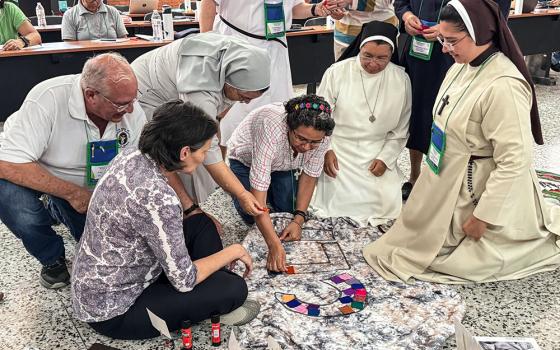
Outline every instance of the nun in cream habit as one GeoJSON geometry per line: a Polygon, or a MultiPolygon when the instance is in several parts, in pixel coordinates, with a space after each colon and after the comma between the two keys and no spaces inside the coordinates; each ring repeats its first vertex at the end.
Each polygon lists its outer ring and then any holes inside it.
{"type": "Polygon", "coordinates": [[[397,166],[397,158],[404,148],[407,140],[411,105],[411,89],[409,77],[402,68],[389,61],[396,49],[397,28],[385,22],[373,21],[363,25],[361,33],[341,56],[341,61],[332,65],[324,75],[317,94],[324,97],[333,107],[333,117],[337,125],[331,138],[331,148],[325,156],[325,171],[319,178],[315,194],[311,204],[313,213],[321,217],[350,217],[364,226],[369,224],[374,225],[397,218],[401,210],[401,181],[397,166]]]}
{"type": "Polygon", "coordinates": [[[453,0],[442,10],[439,39],[443,44],[443,51],[450,54],[456,62],[450,69],[441,87],[433,110],[434,120],[431,147],[435,150],[427,155],[433,165],[438,163],[437,144],[441,144],[436,127],[445,133],[446,141],[439,165],[433,168],[425,166],[400,217],[388,232],[363,250],[365,259],[380,275],[389,280],[410,282],[412,278],[442,283],[477,283],[522,278],[535,273],[554,270],[560,265],[560,207],[545,203],[533,166],[533,141],[543,144],[533,86],[519,49],[493,0],[453,0]]]}
{"type": "MultiPolygon", "coordinates": [[[[148,120],[150,120],[154,109],[165,102],[175,99],[180,99],[186,102],[190,102],[204,110],[210,117],[216,118],[223,113],[237,101],[247,102],[262,95],[270,86],[270,60],[267,52],[240,39],[213,33],[202,33],[184,38],[144,54],[135,60],[131,65],[137,77],[139,88],[138,100],[146,114],[148,120]]],[[[224,181],[228,179],[234,182],[238,181],[223,161],[217,138],[215,138],[204,162],[205,167],[198,167],[193,175],[180,175],[190,196],[198,202],[203,202],[216,187],[216,183],[231,193],[230,189],[224,187],[224,181]],[[222,183],[216,179],[217,173],[221,173],[222,183]],[[213,167],[213,174],[208,165],[218,165],[213,167]]]]}

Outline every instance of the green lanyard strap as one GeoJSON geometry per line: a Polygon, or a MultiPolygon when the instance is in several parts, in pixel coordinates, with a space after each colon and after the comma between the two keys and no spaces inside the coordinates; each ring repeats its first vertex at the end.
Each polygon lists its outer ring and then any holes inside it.
{"type": "MultiPolygon", "coordinates": [[[[445,2],[445,0],[442,0],[440,6],[440,7],[437,18],[436,23],[439,23],[440,16],[441,14],[442,8],[445,2]]],[[[421,19],[421,12],[423,5],[424,0],[421,0],[418,16],[419,19],[421,19]]]]}
{"type": "MultiPolygon", "coordinates": [[[[457,101],[454,105],[446,120],[445,125],[443,130],[445,133],[449,120],[460,101],[463,97],[474,81],[483,70],[486,66],[497,54],[493,54],[485,60],[482,64],[480,68],[464,90],[457,101]]],[[[439,100],[435,110],[438,110],[442,101],[445,97],[447,92],[454,83],[458,77],[464,70],[467,64],[465,64],[461,69],[454,77],[451,82],[445,90],[439,100]]]]}

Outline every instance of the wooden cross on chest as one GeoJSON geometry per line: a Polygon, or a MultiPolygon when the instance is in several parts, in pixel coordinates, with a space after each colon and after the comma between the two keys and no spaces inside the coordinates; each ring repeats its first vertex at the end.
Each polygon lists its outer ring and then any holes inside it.
{"type": "Polygon", "coordinates": [[[439,109],[437,114],[440,115],[443,111],[443,110],[449,103],[449,95],[446,95],[441,101],[441,105],[439,109]]]}

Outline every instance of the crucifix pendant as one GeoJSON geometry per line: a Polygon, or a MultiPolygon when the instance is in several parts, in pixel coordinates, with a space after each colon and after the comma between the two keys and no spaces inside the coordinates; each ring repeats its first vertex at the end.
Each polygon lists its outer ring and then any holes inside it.
{"type": "Polygon", "coordinates": [[[373,123],[376,119],[374,115],[372,115],[374,114],[370,115],[369,119],[370,123],[373,123]]]}

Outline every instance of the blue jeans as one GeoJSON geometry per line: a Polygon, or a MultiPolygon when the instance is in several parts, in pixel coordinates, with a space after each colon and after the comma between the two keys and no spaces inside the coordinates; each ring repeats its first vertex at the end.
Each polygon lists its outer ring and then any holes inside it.
{"type": "Polygon", "coordinates": [[[553,52],[551,58],[551,64],[554,65],[560,64],[560,51],[556,51],[558,52],[553,52]]]}
{"type": "Polygon", "coordinates": [[[60,222],[67,226],[75,239],[79,241],[84,229],[86,216],[75,211],[67,201],[53,196],[49,196],[47,206],[40,200],[41,192],[14,184],[8,181],[0,179],[0,219],[22,242],[27,251],[43,265],[49,265],[54,263],[65,254],[63,240],[51,227],[55,223],[60,222]]]}
{"type": "MultiPolygon", "coordinates": [[[[295,208],[295,199],[297,192],[297,181],[292,171],[277,171],[271,173],[271,182],[267,194],[267,201],[271,206],[273,212],[287,212],[291,213],[295,208]]],[[[250,191],[250,183],[249,178],[250,168],[238,161],[233,159],[229,159],[230,167],[232,171],[243,185],[246,190],[250,191]]],[[[248,224],[254,224],[254,218],[245,212],[241,206],[237,198],[233,198],[234,205],[237,211],[241,216],[244,221],[248,224]]]]}

